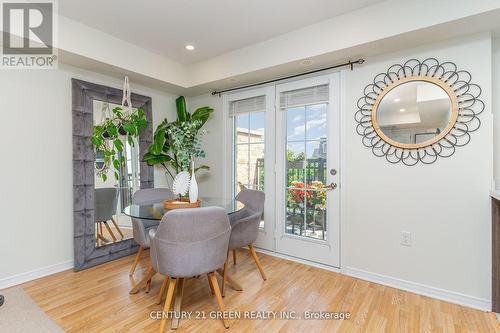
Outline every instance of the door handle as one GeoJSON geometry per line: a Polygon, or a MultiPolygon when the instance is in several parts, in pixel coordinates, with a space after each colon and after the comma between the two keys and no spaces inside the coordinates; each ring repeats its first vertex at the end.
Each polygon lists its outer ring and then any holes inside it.
{"type": "Polygon", "coordinates": [[[333,183],[328,184],[330,185],[324,186],[323,185],[322,189],[327,190],[333,190],[337,188],[337,183],[331,182],[333,183]]]}

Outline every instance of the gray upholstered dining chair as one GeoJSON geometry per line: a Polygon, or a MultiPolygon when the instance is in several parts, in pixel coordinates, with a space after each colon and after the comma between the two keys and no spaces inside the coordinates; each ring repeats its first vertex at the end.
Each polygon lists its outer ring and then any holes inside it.
{"type": "Polygon", "coordinates": [[[95,211],[94,211],[96,227],[96,241],[99,245],[99,241],[103,243],[108,243],[109,241],[103,234],[103,224],[104,224],[113,240],[116,241],[116,237],[108,224],[108,220],[113,222],[115,228],[121,236],[122,240],[124,236],[114,218],[114,216],[116,213],[118,197],[118,192],[117,188],[112,187],[110,188],[99,188],[95,189],[95,211]]]}
{"type": "MultiPolygon", "coordinates": [[[[217,299],[220,311],[224,313],[224,306],[220,290],[214,272],[222,267],[226,259],[231,231],[227,213],[222,207],[208,207],[192,209],[176,209],[168,212],[163,218],[157,229],[149,231],[151,242],[150,255],[152,265],[155,271],[165,276],[164,282],[160,291],[160,301],[168,281],[168,286],[164,309],[165,314],[169,312],[177,281],[179,281],[179,287],[183,286],[183,279],[204,274],[207,274],[210,286],[217,299]]],[[[166,316],[162,316],[160,327],[160,332],[164,331],[166,323],[166,316]]],[[[227,321],[223,319],[224,327],[229,328],[227,321]]]]}
{"type": "MultiPolygon", "coordinates": [[[[241,210],[229,216],[232,230],[229,245],[229,250],[233,250],[234,261],[235,259],[235,254],[234,250],[247,245],[264,281],[268,279],[265,274],[261,264],[253,247],[253,244],[257,239],[259,227],[264,211],[265,197],[265,193],[261,191],[246,189],[240,191],[236,197],[236,200],[244,204],[244,208],[241,210]]],[[[222,294],[225,295],[225,288],[227,281],[227,272],[228,260],[224,263],[223,277],[222,294]]],[[[229,256],[229,251],[228,253],[227,260],[229,256]]]]}
{"type": "MultiPolygon", "coordinates": [[[[135,242],[140,246],[128,275],[133,275],[141,255],[144,250],[150,248],[150,240],[148,232],[151,229],[156,229],[160,221],[155,221],[142,219],[132,218],[133,236],[135,242]]],[[[162,202],[163,200],[175,198],[174,194],[170,189],[164,188],[153,188],[149,189],[141,189],[135,192],[132,199],[133,204],[149,204],[162,202]]]]}

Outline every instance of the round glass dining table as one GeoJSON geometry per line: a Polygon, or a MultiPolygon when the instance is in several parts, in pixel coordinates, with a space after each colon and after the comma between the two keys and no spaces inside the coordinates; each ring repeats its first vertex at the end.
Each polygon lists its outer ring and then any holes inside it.
{"type": "MultiPolygon", "coordinates": [[[[133,204],[126,207],[123,211],[124,214],[131,217],[136,218],[148,220],[161,220],[164,215],[170,210],[165,208],[164,209],[163,201],[155,203],[137,204],[133,204]]],[[[243,204],[235,199],[227,199],[211,197],[200,197],[201,207],[208,207],[212,206],[224,208],[228,214],[232,214],[242,209],[244,206],[243,204]]]]}
{"type": "MultiPolygon", "coordinates": [[[[150,220],[161,220],[165,214],[170,210],[168,209],[164,209],[163,201],[158,203],[134,204],[126,207],[123,211],[124,214],[134,218],[150,220]]],[[[228,199],[209,197],[201,197],[201,207],[207,207],[214,206],[224,208],[229,215],[241,210],[244,206],[242,203],[234,199],[228,199]]],[[[156,273],[151,265],[148,273],[137,283],[133,287],[130,291],[130,294],[135,294],[141,289],[146,287],[148,283],[156,273]]],[[[242,286],[228,273],[226,277],[229,286],[231,286],[234,290],[241,291],[243,290],[242,286]]],[[[182,297],[182,293],[177,292],[177,295],[174,301],[174,308],[180,308],[182,297]]],[[[179,320],[172,320],[172,328],[176,328],[179,320]]],[[[222,276],[222,271],[217,269],[217,273],[222,276]]]]}

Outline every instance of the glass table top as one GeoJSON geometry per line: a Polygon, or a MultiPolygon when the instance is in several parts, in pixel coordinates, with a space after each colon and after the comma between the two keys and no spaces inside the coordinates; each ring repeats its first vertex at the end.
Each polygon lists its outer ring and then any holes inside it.
{"type": "MultiPolygon", "coordinates": [[[[155,203],[139,204],[134,204],[126,207],[123,211],[124,214],[131,217],[149,220],[161,220],[164,214],[165,214],[170,210],[165,208],[164,209],[163,201],[155,203]]],[[[234,199],[228,199],[209,197],[200,197],[201,203],[201,207],[208,207],[212,206],[221,207],[225,209],[229,215],[242,209],[244,206],[242,203],[234,199]]]]}

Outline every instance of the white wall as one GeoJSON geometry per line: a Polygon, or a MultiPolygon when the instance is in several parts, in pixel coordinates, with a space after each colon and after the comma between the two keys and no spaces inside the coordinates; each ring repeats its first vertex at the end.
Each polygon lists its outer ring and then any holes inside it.
{"type": "MultiPolygon", "coordinates": [[[[367,59],[365,64],[345,73],[345,94],[343,115],[343,158],[341,171],[342,175],[343,256],[342,267],[347,274],[381,276],[409,282],[411,286],[421,285],[444,290],[458,299],[461,294],[466,295],[464,302],[475,301],[483,308],[491,299],[491,242],[489,198],[488,194],[493,176],[493,142],[491,108],[491,40],[488,33],[367,59]],[[408,167],[401,165],[391,165],[383,159],[375,156],[361,144],[361,138],[356,134],[353,116],[356,111],[356,101],[362,96],[363,88],[372,81],[375,75],[386,70],[391,65],[412,58],[424,59],[428,57],[435,57],[442,61],[453,61],[462,69],[470,71],[474,82],[480,85],[483,90],[482,98],[486,105],[486,109],[481,117],[482,123],[480,130],[472,134],[472,140],[466,147],[458,148],[454,156],[448,159],[441,158],[433,165],[408,167]],[[400,246],[400,231],[410,231],[413,235],[413,247],[400,246]]],[[[218,191],[223,182],[222,166],[223,126],[221,98],[204,95],[189,100],[189,104],[210,104],[216,108],[214,119],[209,124],[211,130],[205,141],[211,168],[208,191],[218,191]]]]}
{"type": "Polygon", "coordinates": [[[493,145],[494,151],[494,175],[496,186],[496,188],[500,188],[500,95],[498,92],[500,85],[500,38],[494,38],[492,45],[492,79],[494,91],[492,95],[492,100],[494,119],[494,141],[493,145]]]}
{"type": "Polygon", "coordinates": [[[343,170],[344,220],[345,268],[366,271],[451,291],[487,300],[491,299],[491,244],[489,192],[493,175],[493,143],[491,105],[491,42],[489,34],[463,38],[418,49],[367,59],[366,64],[346,74],[346,105],[344,117],[344,166],[343,170]],[[355,123],[352,116],[356,110],[356,103],[364,88],[377,73],[385,71],[390,65],[412,58],[423,59],[435,56],[438,60],[455,62],[459,69],[470,71],[474,83],[480,85],[486,108],[481,117],[482,127],[472,135],[471,142],[464,147],[458,148],[453,156],[447,159],[441,158],[435,164],[410,167],[390,164],[383,159],[374,157],[370,151],[361,145],[360,138],[355,132],[355,123]],[[410,247],[400,246],[400,231],[412,232],[414,245],[410,247]]]}
{"type": "MultiPolygon", "coordinates": [[[[0,75],[0,109],[3,115],[0,145],[2,160],[0,164],[0,174],[2,178],[0,189],[0,288],[18,277],[28,276],[28,272],[55,265],[72,262],[73,256],[73,235],[72,142],[71,77],[122,89],[122,81],[95,73],[81,70],[61,64],[59,70],[21,70],[3,71],[0,75]]],[[[131,82],[132,91],[152,97],[154,127],[166,116],[172,118],[175,113],[175,96],[135,85],[131,82]]],[[[165,183],[165,175],[159,170],[155,170],[155,186],[161,186],[165,183]]]]}
{"type": "Polygon", "coordinates": [[[206,171],[202,170],[197,173],[197,180],[199,184],[199,192],[200,196],[215,197],[223,197],[223,165],[224,151],[223,147],[224,133],[222,125],[224,120],[222,113],[222,98],[207,93],[196,97],[191,97],[187,98],[187,106],[189,111],[192,112],[197,108],[205,106],[210,106],[215,110],[203,128],[207,130],[207,134],[203,139],[203,147],[207,154],[207,158],[198,160],[196,165],[205,164],[210,165],[210,170],[206,171]]]}

